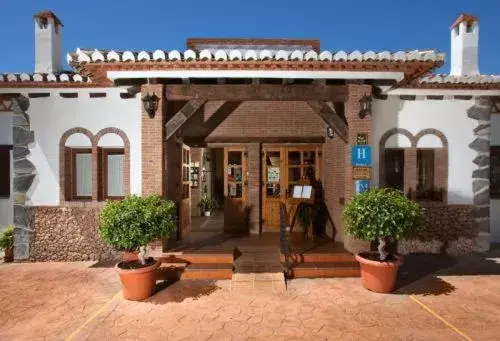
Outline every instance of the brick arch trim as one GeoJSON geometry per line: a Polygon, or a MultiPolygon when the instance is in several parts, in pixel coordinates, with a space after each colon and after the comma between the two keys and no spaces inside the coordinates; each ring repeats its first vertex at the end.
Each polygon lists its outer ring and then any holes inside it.
{"type": "Polygon", "coordinates": [[[436,129],[432,128],[422,129],[414,138],[415,138],[415,147],[418,143],[418,142],[423,136],[428,135],[434,135],[438,137],[441,140],[443,148],[447,148],[448,146],[448,141],[445,135],[440,131],[436,129]]]}
{"type": "Polygon", "coordinates": [[[84,135],[88,137],[90,141],[92,146],[93,146],[95,138],[94,134],[87,129],[82,127],[76,127],[68,130],[61,136],[60,143],[60,147],[65,147],[65,144],[67,140],[71,135],[79,133],[84,135]]]}
{"type": "Polygon", "coordinates": [[[416,189],[418,180],[417,165],[417,143],[423,136],[431,134],[436,136],[442,141],[443,148],[434,148],[435,157],[436,159],[434,169],[434,187],[442,192],[442,201],[447,202],[448,178],[448,141],[445,135],[439,130],[432,128],[427,128],[422,130],[415,135],[403,128],[392,128],[385,132],[380,139],[379,146],[379,182],[380,186],[385,186],[385,180],[384,168],[385,162],[385,145],[387,140],[394,134],[401,134],[407,137],[411,143],[411,147],[405,149],[404,190],[410,197],[414,198],[414,194],[416,189]]]}
{"type": "Polygon", "coordinates": [[[407,130],[403,128],[392,128],[385,132],[380,139],[380,140],[379,144],[381,149],[385,148],[385,145],[388,139],[393,135],[400,134],[405,136],[409,139],[411,146],[411,147],[415,147],[417,141],[415,137],[412,133],[407,130]]]}
{"type": "Polygon", "coordinates": [[[111,128],[105,128],[100,130],[95,136],[95,141],[97,145],[99,141],[102,137],[103,136],[107,134],[115,134],[121,137],[124,143],[124,147],[126,148],[130,145],[128,137],[123,131],[117,128],[113,128],[109,127],[111,128]]]}
{"type": "Polygon", "coordinates": [[[90,139],[92,148],[92,176],[93,182],[92,201],[99,201],[99,192],[100,192],[98,184],[100,183],[98,180],[100,174],[98,164],[99,153],[98,142],[103,135],[110,133],[116,134],[122,138],[124,145],[124,187],[126,195],[130,193],[130,143],[127,135],[120,129],[112,127],[102,129],[95,135],[87,129],[82,127],[75,127],[64,132],[60,139],[59,146],[59,174],[60,196],[60,201],[63,202],[71,199],[71,195],[68,193],[69,189],[67,185],[68,181],[67,177],[68,175],[66,170],[69,169],[71,160],[68,157],[65,144],[68,138],[72,135],[78,133],[84,134],[86,136],[90,139]]]}

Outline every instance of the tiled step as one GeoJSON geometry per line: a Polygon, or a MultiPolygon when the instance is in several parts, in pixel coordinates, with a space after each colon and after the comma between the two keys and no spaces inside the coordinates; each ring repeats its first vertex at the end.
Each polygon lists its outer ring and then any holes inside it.
{"type": "Polygon", "coordinates": [[[160,267],[157,270],[157,280],[171,280],[180,279],[187,265],[186,263],[162,263],[160,267]]]}
{"type": "Polygon", "coordinates": [[[164,253],[160,256],[154,257],[162,262],[177,263],[204,264],[233,264],[233,255],[227,252],[221,253],[212,252],[208,253],[193,253],[164,253]]]}
{"type": "Polygon", "coordinates": [[[215,280],[230,279],[232,278],[233,270],[232,264],[224,263],[197,263],[188,265],[182,274],[181,279],[186,280],[193,280],[206,279],[215,280]]]}
{"type": "MultiPolygon", "coordinates": [[[[346,262],[355,262],[355,257],[353,254],[346,252],[340,252],[336,253],[334,252],[330,253],[320,252],[307,252],[309,253],[297,254],[291,254],[291,260],[295,263],[301,264],[302,263],[323,263],[346,262]]],[[[281,253],[280,258],[281,262],[285,262],[285,256],[281,253]]]]}
{"type": "Polygon", "coordinates": [[[356,262],[337,262],[333,263],[321,262],[316,263],[304,263],[296,265],[292,269],[292,273],[294,278],[318,278],[323,277],[323,278],[346,277],[359,277],[360,273],[359,264],[356,262]]]}

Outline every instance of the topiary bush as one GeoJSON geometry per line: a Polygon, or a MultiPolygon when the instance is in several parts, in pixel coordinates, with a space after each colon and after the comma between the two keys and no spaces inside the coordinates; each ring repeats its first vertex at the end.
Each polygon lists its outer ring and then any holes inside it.
{"type": "Polygon", "coordinates": [[[419,204],[409,199],[399,190],[388,188],[372,189],[363,193],[357,194],[352,200],[348,202],[344,209],[343,214],[346,232],[358,239],[369,241],[379,241],[378,249],[381,261],[385,261],[390,255],[385,249],[387,242],[398,240],[407,236],[414,231],[421,217],[421,209],[419,204]]]}
{"type": "Polygon", "coordinates": [[[108,201],[104,207],[100,214],[100,224],[99,231],[102,239],[113,248],[120,251],[127,251],[132,252],[141,250],[139,257],[141,263],[145,264],[144,255],[146,245],[159,238],[168,238],[175,230],[177,225],[176,206],[174,202],[169,200],[163,200],[159,195],[154,195],[143,198],[135,195],[131,195],[122,200],[116,201],[108,201]]]}

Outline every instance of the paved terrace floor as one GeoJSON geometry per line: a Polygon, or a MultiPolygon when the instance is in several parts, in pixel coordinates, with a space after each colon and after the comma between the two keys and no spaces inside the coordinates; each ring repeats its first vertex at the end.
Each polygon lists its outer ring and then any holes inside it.
{"type": "Polygon", "coordinates": [[[397,293],[389,295],[374,294],[363,289],[356,278],[336,279],[301,279],[289,281],[287,293],[275,294],[258,287],[234,288],[231,281],[181,281],[173,283],[164,283],[157,294],[145,302],[129,302],[121,298],[117,276],[112,268],[92,266],[92,263],[56,263],[0,264],[0,340],[276,340],[498,340],[500,305],[500,252],[494,251],[485,256],[471,256],[458,262],[452,258],[427,256],[407,258],[405,268],[401,269],[397,293]]]}

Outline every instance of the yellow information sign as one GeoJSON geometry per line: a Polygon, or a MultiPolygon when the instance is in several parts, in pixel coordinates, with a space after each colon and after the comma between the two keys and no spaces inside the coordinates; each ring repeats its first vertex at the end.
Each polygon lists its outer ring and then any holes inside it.
{"type": "Polygon", "coordinates": [[[372,168],[370,167],[353,167],[353,179],[356,180],[370,180],[372,176],[372,168]]]}

